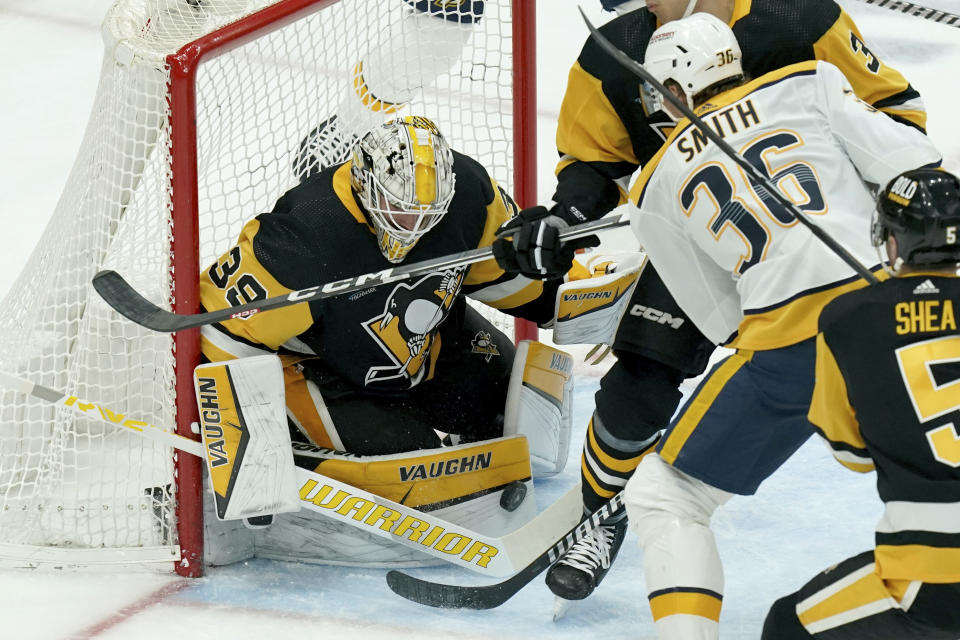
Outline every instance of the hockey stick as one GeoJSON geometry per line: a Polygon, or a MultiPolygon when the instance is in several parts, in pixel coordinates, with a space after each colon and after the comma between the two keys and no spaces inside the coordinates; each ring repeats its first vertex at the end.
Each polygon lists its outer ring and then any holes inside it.
{"type": "Polygon", "coordinates": [[[426,581],[395,570],[388,571],[386,584],[397,594],[409,600],[432,607],[478,609],[489,609],[497,607],[507,601],[534,578],[550,566],[579,541],[596,529],[600,523],[622,508],[622,492],[617,494],[589,517],[571,529],[555,543],[512,577],[504,581],[489,585],[469,586],[453,585],[426,581]]]}
{"type": "MultiPolygon", "coordinates": [[[[553,540],[579,516],[580,487],[573,487],[560,499],[523,526],[502,536],[488,536],[422,511],[397,503],[337,480],[300,467],[295,467],[301,507],[442,560],[485,575],[497,577],[512,575],[531,562],[542,551],[543,540],[553,540]]],[[[101,405],[68,395],[0,370],[0,385],[95,420],[118,427],[197,456],[204,457],[206,451],[201,443],[101,405]]]]}
{"type": "MultiPolygon", "coordinates": [[[[492,248],[488,246],[403,266],[386,269],[295,291],[288,294],[251,302],[230,308],[196,314],[176,314],[163,309],[143,297],[119,274],[111,270],[100,271],[93,279],[93,287],[114,310],[137,324],[155,331],[169,333],[238,318],[248,317],[256,313],[343,294],[383,284],[402,281],[441,270],[464,266],[483,261],[492,256],[492,248]]],[[[559,233],[560,240],[571,240],[629,224],[626,214],[618,214],[567,228],[559,233]]]]}
{"type": "Polygon", "coordinates": [[[814,223],[755,167],[736,151],[719,135],[704,123],[688,106],[665,87],[648,71],[639,63],[617,48],[594,27],[581,8],[578,8],[592,36],[600,46],[625,67],[650,84],[699,129],[703,132],[706,137],[745,171],[751,180],[761,185],[802,224],[858,274],[871,284],[875,284],[879,281],[870,271],[824,230],[814,223]]]}
{"type": "Polygon", "coordinates": [[[960,28],[960,15],[954,14],[947,12],[922,6],[901,0],[857,0],[860,2],[918,17],[934,22],[957,28],[960,28]]]}

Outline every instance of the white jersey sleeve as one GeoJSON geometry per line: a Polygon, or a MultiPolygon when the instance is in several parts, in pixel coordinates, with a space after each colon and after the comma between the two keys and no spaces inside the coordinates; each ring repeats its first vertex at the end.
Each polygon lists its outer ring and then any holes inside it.
{"type": "MultiPolygon", "coordinates": [[[[667,217],[651,215],[638,215],[634,213],[631,218],[631,226],[635,234],[653,250],[647,249],[654,266],[668,262],[671,266],[667,275],[658,270],[678,304],[707,338],[716,344],[724,344],[735,332],[743,317],[735,281],[695,244],[681,226],[667,217]],[[683,282],[683,286],[672,286],[670,282],[683,282]]],[[[634,205],[627,204],[621,206],[630,208],[634,205]]]]}
{"type": "Polygon", "coordinates": [[[851,86],[841,71],[831,63],[820,61],[817,66],[819,100],[815,103],[821,106],[829,124],[831,133],[840,144],[865,181],[882,187],[902,172],[924,166],[939,166],[942,157],[929,140],[916,129],[896,122],[880,111],[856,97],[851,86]]]}

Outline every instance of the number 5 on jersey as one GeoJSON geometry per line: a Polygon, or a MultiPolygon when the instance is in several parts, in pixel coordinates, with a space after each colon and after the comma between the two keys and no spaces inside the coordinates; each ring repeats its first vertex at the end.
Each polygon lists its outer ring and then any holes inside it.
{"type": "MultiPolygon", "coordinates": [[[[923,423],[953,413],[960,411],[960,378],[940,384],[935,378],[932,367],[938,364],[960,364],[960,336],[949,336],[912,344],[897,350],[896,355],[905,386],[919,421],[923,423]]],[[[950,422],[927,431],[926,437],[934,457],[938,461],[953,467],[960,467],[960,436],[954,423],[950,422]]]]}

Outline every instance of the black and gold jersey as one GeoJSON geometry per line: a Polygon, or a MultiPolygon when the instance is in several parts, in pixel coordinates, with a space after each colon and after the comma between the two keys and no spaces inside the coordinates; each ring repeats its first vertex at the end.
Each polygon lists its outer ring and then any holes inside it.
{"type": "MultiPolygon", "coordinates": [[[[440,329],[448,319],[463,320],[458,308],[465,294],[514,315],[542,322],[552,317],[554,284],[529,280],[519,275],[505,274],[492,259],[466,267],[446,269],[404,282],[379,285],[337,297],[321,299],[204,327],[201,333],[202,351],[212,361],[267,352],[315,354],[331,373],[354,387],[387,392],[407,389],[430,377],[440,350],[440,329]]],[[[201,303],[206,310],[221,309],[329,282],[383,270],[391,266],[379,251],[374,230],[352,193],[349,162],[325,170],[284,194],[269,213],[261,214],[244,226],[237,243],[200,275],[201,303]]],[[[498,227],[516,213],[516,205],[477,162],[454,151],[455,193],[447,214],[407,255],[407,264],[491,245],[498,227]]]]}
{"type": "Polygon", "coordinates": [[[838,461],[852,469],[864,472],[876,468],[878,492],[885,505],[885,513],[876,530],[876,562],[881,578],[960,583],[960,358],[960,278],[926,273],[894,278],[840,297],[823,308],[817,345],[816,384],[809,414],[810,421],[829,442],[838,461]]]}
{"type": "MultiPolygon", "coordinates": [[[[589,219],[596,219],[623,201],[627,181],[638,167],[648,162],[662,144],[673,123],[660,113],[648,118],[641,100],[641,81],[591,39],[587,41],[570,73],[558,120],[557,145],[561,158],[557,167],[558,185],[554,200],[568,207],[574,206],[589,219]]],[[[744,71],[751,79],[787,65],[810,60],[825,60],[840,68],[859,97],[899,121],[924,129],[926,117],[920,96],[898,71],[884,64],[868,46],[850,17],[833,0],[736,0],[730,24],[741,46],[744,71]]],[[[644,8],[618,17],[599,28],[607,39],[635,60],[643,61],[649,39],[658,26],[655,16],[644,8]]]]}

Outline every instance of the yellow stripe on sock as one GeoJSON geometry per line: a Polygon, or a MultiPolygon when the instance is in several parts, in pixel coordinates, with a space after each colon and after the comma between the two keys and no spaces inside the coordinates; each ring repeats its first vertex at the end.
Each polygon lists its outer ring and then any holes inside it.
{"type": "Polygon", "coordinates": [[[654,596],[650,598],[650,606],[654,622],[672,615],[693,615],[703,617],[718,622],[723,602],[717,597],[701,593],[677,591],[654,596]]]}

